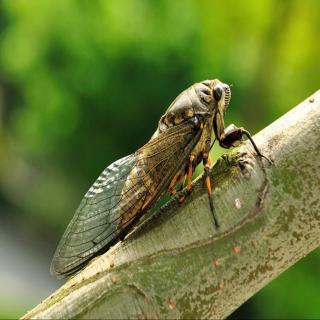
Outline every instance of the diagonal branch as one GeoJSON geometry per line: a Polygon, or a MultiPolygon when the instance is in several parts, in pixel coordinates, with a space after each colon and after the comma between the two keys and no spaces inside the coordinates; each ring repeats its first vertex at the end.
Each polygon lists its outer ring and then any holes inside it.
{"type": "Polygon", "coordinates": [[[257,159],[249,143],[244,144],[218,160],[212,171],[214,204],[220,225],[218,231],[213,225],[208,204],[208,197],[200,178],[195,182],[193,192],[181,206],[176,198],[171,201],[143,223],[123,241],[95,260],[48,298],[24,316],[24,319],[72,318],[223,318],[227,316],[273,279],[320,244],[320,161],[320,90],[296,107],[255,136],[254,140],[263,153],[275,162],[271,166],[266,161],[257,159]]]}

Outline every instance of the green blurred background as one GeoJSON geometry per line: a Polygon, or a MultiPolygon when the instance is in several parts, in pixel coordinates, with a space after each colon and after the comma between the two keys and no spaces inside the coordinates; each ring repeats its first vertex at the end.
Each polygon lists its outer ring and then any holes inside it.
{"type": "MultiPolygon", "coordinates": [[[[62,284],[49,275],[49,264],[56,245],[82,196],[106,165],[134,151],[145,143],[156,128],[158,119],[178,93],[193,83],[206,79],[218,78],[233,85],[233,99],[226,118],[227,124],[233,122],[256,133],[319,88],[320,0],[293,1],[289,0],[214,1],[164,0],[144,1],[140,0],[103,0],[99,1],[81,0],[9,0],[0,2],[0,276],[0,317],[18,317],[62,284]]],[[[320,251],[316,250],[252,298],[234,314],[233,318],[320,318],[320,251]]]]}

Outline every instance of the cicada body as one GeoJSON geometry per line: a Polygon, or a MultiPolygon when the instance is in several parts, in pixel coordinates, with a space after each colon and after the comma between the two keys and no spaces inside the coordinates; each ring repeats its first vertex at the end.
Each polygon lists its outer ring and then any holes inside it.
{"type": "Polygon", "coordinates": [[[141,216],[156,203],[160,196],[166,193],[173,193],[179,183],[183,186],[185,177],[188,177],[188,190],[190,190],[193,170],[201,160],[205,166],[205,180],[215,223],[218,227],[211,199],[210,182],[208,171],[210,165],[209,156],[211,145],[211,137],[213,130],[221,145],[227,148],[237,139],[241,139],[241,130],[234,126],[225,133],[223,118],[224,112],[230,101],[230,87],[217,80],[207,80],[195,84],[179,95],[161,118],[157,129],[150,141],[134,153],[115,162],[106,168],[85,195],[73,218],[69,224],[56,250],[51,266],[51,273],[58,276],[71,275],[80,269],[95,256],[105,251],[128,233],[141,216]]]}

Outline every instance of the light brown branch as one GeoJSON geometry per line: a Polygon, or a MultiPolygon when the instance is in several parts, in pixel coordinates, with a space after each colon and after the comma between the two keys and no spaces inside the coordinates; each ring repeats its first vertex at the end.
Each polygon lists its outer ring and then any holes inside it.
{"type": "Polygon", "coordinates": [[[214,206],[221,226],[218,231],[213,225],[206,192],[201,179],[196,182],[191,196],[181,206],[175,198],[128,236],[124,242],[118,244],[93,262],[48,298],[23,317],[23,319],[79,318],[224,318],[281,273],[320,244],[320,90],[312,96],[258,134],[254,138],[262,153],[274,160],[274,165],[269,166],[266,161],[257,159],[248,142],[219,160],[212,170],[214,206]]]}

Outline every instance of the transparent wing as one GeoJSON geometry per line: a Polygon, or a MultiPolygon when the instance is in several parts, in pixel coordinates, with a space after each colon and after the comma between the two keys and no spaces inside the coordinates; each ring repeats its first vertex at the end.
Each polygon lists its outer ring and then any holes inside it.
{"type": "Polygon", "coordinates": [[[71,274],[78,270],[86,261],[111,241],[110,237],[106,237],[106,231],[111,235],[117,233],[115,221],[119,218],[119,210],[115,210],[122,198],[121,191],[126,180],[135,163],[134,155],[132,154],[113,163],[105,169],[85,195],[80,204],[73,218],[69,224],[56,250],[51,266],[51,273],[58,276],[66,274],[71,274]]]}
{"type": "Polygon", "coordinates": [[[187,122],[172,128],[153,139],[135,153],[115,162],[106,168],[86,194],[64,234],[55,253],[51,266],[51,273],[58,276],[69,275],[77,271],[94,256],[108,249],[128,227],[155,202],[164,191],[174,175],[187,160],[191,151],[199,140],[201,130],[191,122],[187,122]]]}

